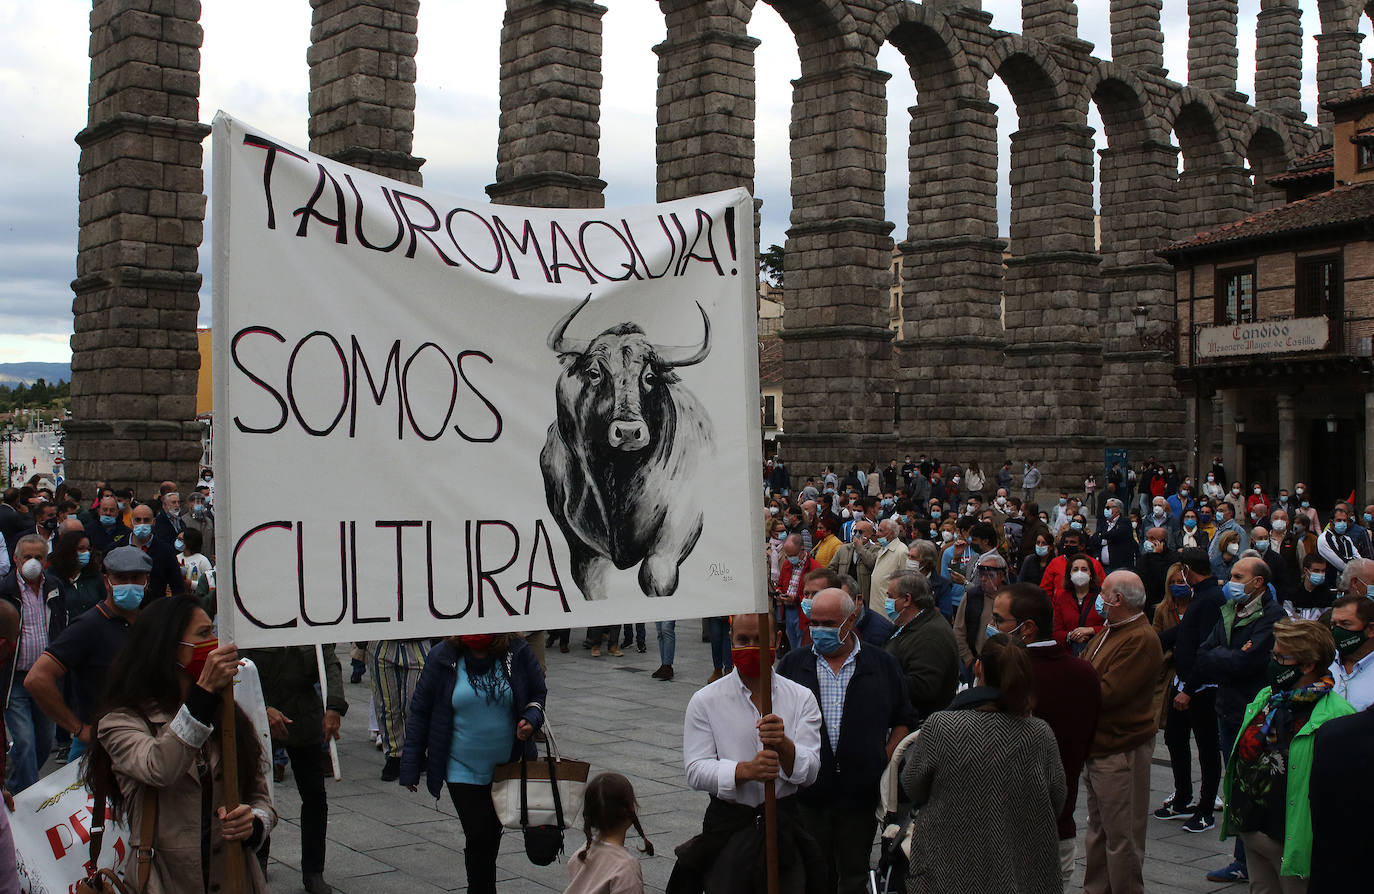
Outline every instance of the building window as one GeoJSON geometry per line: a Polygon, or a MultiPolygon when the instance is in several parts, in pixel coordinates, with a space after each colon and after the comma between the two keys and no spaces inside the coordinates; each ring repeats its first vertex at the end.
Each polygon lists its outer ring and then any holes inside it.
{"type": "Polygon", "coordinates": [[[1374,168],[1374,145],[1366,139],[1358,143],[1357,147],[1358,157],[1358,170],[1363,171],[1374,168]]]}
{"type": "Polygon", "coordinates": [[[763,416],[762,423],[765,428],[776,428],[776,400],[775,396],[769,395],[763,396],[763,416]]]}
{"type": "Polygon", "coordinates": [[[1217,271],[1217,275],[1215,323],[1225,325],[1246,322],[1254,322],[1257,318],[1257,310],[1255,297],[1255,271],[1253,267],[1217,271]]]}
{"type": "Polygon", "coordinates": [[[1295,316],[1300,317],[1326,316],[1334,322],[1340,317],[1342,310],[1342,284],[1341,259],[1339,254],[1319,257],[1300,258],[1298,262],[1295,316]]]}

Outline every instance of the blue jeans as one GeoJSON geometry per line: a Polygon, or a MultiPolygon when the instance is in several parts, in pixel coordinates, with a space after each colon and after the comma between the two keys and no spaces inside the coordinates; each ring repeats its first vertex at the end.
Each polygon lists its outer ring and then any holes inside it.
{"type": "Polygon", "coordinates": [[[40,769],[51,751],[55,732],[54,722],[44,714],[23,686],[24,673],[16,672],[10,691],[9,703],[4,712],[7,731],[13,744],[10,753],[5,788],[16,795],[37,781],[40,769]]]}
{"type": "Polygon", "coordinates": [[[672,666],[675,655],[675,621],[661,621],[656,623],[656,628],[661,664],[668,666],[672,666]]]}
{"type": "Polygon", "coordinates": [[[730,629],[727,617],[711,617],[708,621],[713,668],[721,669],[728,672],[733,668],[730,643],[730,629]]]}
{"type": "Polygon", "coordinates": [[[799,649],[802,643],[802,633],[799,620],[800,614],[800,606],[786,605],[784,609],[784,619],[787,639],[790,649],[799,649]]]}

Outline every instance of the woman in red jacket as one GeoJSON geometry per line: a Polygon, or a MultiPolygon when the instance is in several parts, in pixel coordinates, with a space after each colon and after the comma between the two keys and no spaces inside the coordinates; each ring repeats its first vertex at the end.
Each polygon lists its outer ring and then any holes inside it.
{"type": "Polygon", "coordinates": [[[1096,609],[1095,602],[1101,589],[1102,579],[1093,560],[1085,554],[1079,553],[1068,558],[1068,573],[1063,583],[1052,595],[1054,610],[1054,639],[1065,646],[1076,656],[1081,653],[1090,639],[1106,624],[1096,609]]]}

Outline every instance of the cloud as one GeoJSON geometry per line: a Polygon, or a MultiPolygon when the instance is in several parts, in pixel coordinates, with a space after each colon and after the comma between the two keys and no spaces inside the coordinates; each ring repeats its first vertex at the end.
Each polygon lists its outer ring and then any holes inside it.
{"type": "MultiPolygon", "coordinates": [[[[43,3],[11,3],[0,9],[0,114],[7,123],[6,141],[0,142],[0,163],[10,174],[0,181],[0,333],[0,353],[10,359],[62,360],[72,324],[70,282],[75,274],[78,150],[72,138],[85,125],[90,0],[47,0],[43,3]]],[[[427,159],[423,172],[427,186],[462,197],[480,198],[495,176],[499,107],[499,44],[504,4],[489,0],[423,4],[418,35],[415,153],[427,159]]],[[[220,107],[290,143],[306,144],[310,4],[238,0],[204,5],[201,116],[207,122],[220,107]]],[[[655,3],[610,3],[603,20],[602,170],[608,204],[643,204],[656,199],[655,138],[658,58],[651,49],[666,37],[662,15],[655,3]]],[[[756,3],[748,33],[762,41],[756,53],[756,194],[762,201],[762,244],[783,243],[789,222],[791,81],[799,75],[797,48],[789,28],[768,4],[756,3]]],[[[890,72],[885,212],[899,241],[906,231],[908,111],[916,96],[908,69],[887,49],[881,62],[890,72]]],[[[1165,65],[1175,81],[1187,81],[1187,0],[1164,0],[1165,65]]],[[[1017,115],[1005,88],[995,78],[989,89],[999,108],[999,217],[1009,217],[1009,176],[1006,152],[1017,115]]],[[[1107,3],[1078,0],[1079,32],[1100,58],[1111,58],[1107,3]]],[[[1303,107],[1315,122],[1315,38],[1321,27],[1314,3],[1304,3],[1303,107]]],[[[1241,0],[1239,90],[1253,94],[1254,20],[1260,0],[1241,0]]],[[[1022,0],[984,0],[997,29],[1020,31],[1022,0]]],[[[209,244],[201,252],[202,272],[207,275],[201,320],[209,324],[209,244]]]]}

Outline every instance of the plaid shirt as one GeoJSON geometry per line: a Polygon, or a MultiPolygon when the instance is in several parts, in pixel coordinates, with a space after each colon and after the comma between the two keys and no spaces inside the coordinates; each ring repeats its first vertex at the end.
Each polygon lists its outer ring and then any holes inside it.
{"type": "Polygon", "coordinates": [[[859,636],[851,634],[854,640],[854,647],[842,665],[838,673],[833,671],[827,659],[818,653],[816,657],[821,710],[825,729],[833,754],[837,749],[846,691],[856,669],[856,658],[861,646],[859,636]]]}
{"type": "Polygon", "coordinates": [[[31,584],[20,574],[15,574],[21,599],[21,630],[16,656],[16,669],[21,672],[29,670],[48,645],[48,635],[46,611],[41,588],[45,580],[41,575],[36,583],[31,584]]]}

